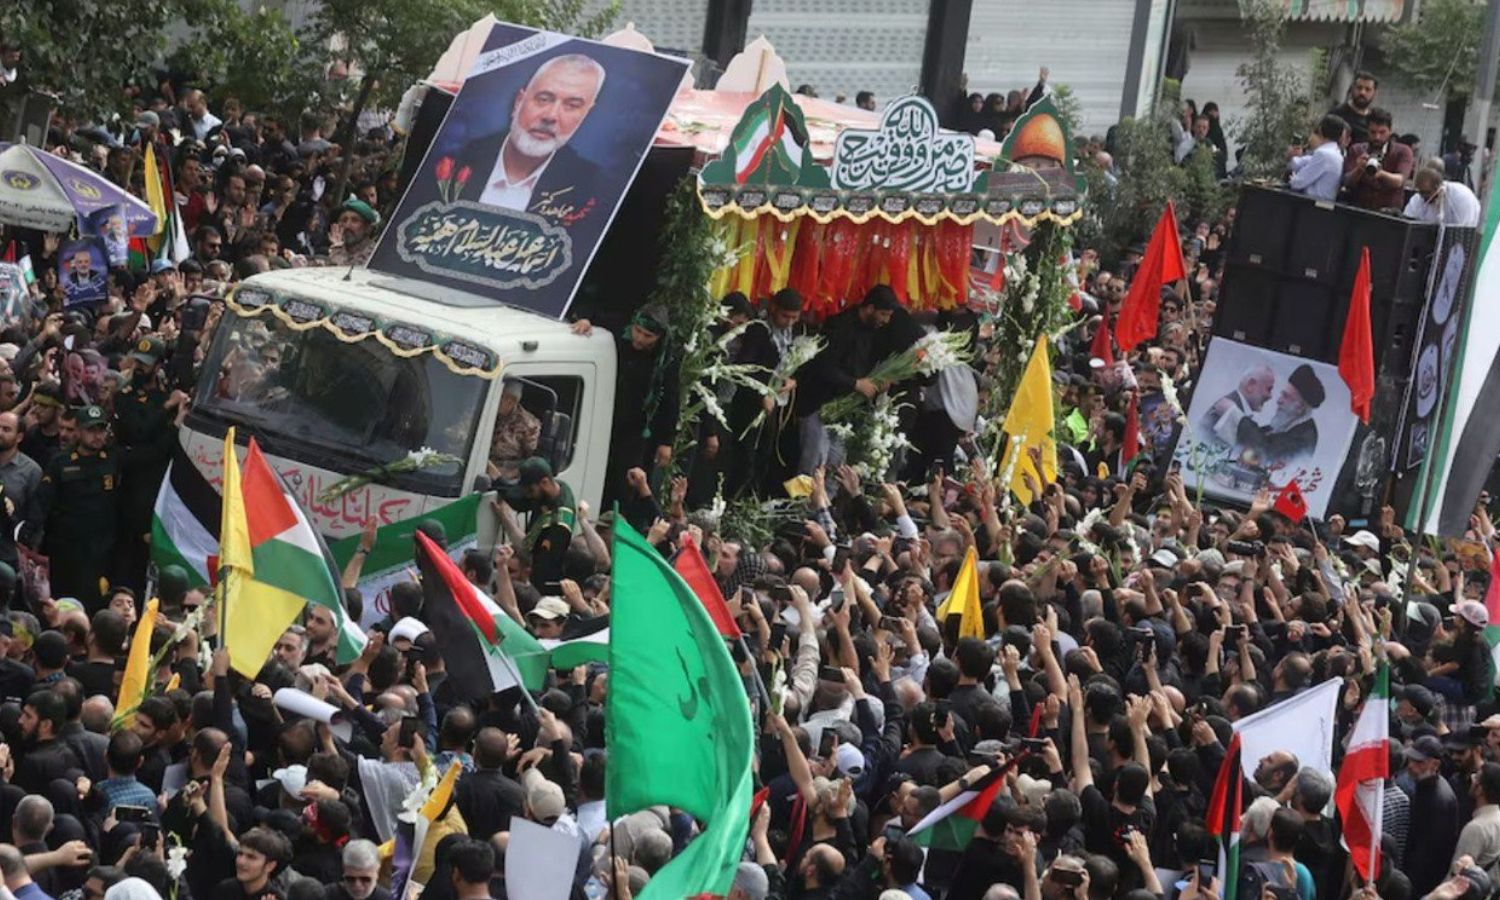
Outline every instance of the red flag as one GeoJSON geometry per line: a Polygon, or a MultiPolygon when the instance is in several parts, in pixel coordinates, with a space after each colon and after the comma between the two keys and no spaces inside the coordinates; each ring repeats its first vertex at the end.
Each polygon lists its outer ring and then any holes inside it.
{"type": "Polygon", "coordinates": [[[1365,424],[1369,422],[1371,402],[1375,391],[1375,376],[1371,327],[1371,282],[1369,252],[1367,247],[1362,249],[1360,264],[1352,291],[1339,354],[1338,371],[1350,390],[1351,408],[1365,424]]]}
{"type": "Polygon", "coordinates": [[[720,634],[727,639],[738,639],[741,633],[702,554],[690,536],[686,536],[674,563],[674,568],[702,603],[720,634]]]}
{"type": "Polygon", "coordinates": [[[1115,362],[1110,331],[1108,321],[1108,316],[1107,312],[1101,315],[1101,321],[1091,344],[1090,351],[1091,358],[1101,359],[1106,367],[1112,367],[1115,362]]]}
{"type": "Polygon", "coordinates": [[[1274,502],[1273,510],[1287,517],[1295,523],[1299,523],[1307,516],[1307,509],[1305,499],[1296,480],[1294,479],[1286,484],[1278,494],[1274,502]]]}
{"type": "Polygon", "coordinates": [[[13,263],[17,261],[15,241],[11,240],[7,245],[2,262],[13,263]]]}
{"type": "Polygon", "coordinates": [[[1135,391],[1131,391],[1126,413],[1125,430],[1121,452],[1122,465],[1127,465],[1140,453],[1140,435],[1138,411],[1138,395],[1135,391]]]}
{"type": "Polygon", "coordinates": [[[1161,288],[1186,276],[1173,205],[1169,202],[1161,215],[1121,308],[1116,327],[1116,341],[1122,351],[1129,351],[1143,341],[1154,337],[1158,331],[1161,288]]]}

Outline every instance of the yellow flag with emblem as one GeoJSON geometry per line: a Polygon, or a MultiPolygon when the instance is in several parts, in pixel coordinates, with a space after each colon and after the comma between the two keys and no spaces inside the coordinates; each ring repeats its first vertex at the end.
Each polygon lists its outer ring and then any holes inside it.
{"type": "Polygon", "coordinates": [[[960,615],[958,638],[977,637],[982,639],[986,636],[980,599],[977,569],[977,556],[975,548],[970,546],[949,595],[938,607],[936,617],[940,626],[953,614],[960,615]]]}
{"type": "Polygon", "coordinates": [[[1038,490],[1057,479],[1057,458],[1051,372],[1047,338],[1045,333],[1037,339],[1033,352],[1016,390],[1002,428],[1011,439],[1007,451],[1007,463],[1014,458],[1013,473],[1008,488],[1025,504],[1029,505],[1037,499],[1027,481],[1028,474],[1038,490]],[[1039,472],[1032,458],[1032,451],[1039,451],[1041,467],[1039,472]]]}

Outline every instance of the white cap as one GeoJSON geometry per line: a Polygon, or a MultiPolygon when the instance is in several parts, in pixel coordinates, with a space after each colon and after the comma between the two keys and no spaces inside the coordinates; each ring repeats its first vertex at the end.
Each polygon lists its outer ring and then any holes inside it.
{"type": "Polygon", "coordinates": [[[393,643],[397,640],[404,639],[410,641],[414,640],[421,635],[430,632],[428,626],[418,619],[411,617],[404,617],[395,623],[388,636],[389,641],[393,643]]]}
{"type": "Polygon", "coordinates": [[[295,765],[278,769],[273,772],[273,778],[281,784],[283,790],[290,796],[297,799],[301,799],[307,780],[307,768],[302,765],[295,765]]]}
{"type": "Polygon", "coordinates": [[[1354,534],[1344,538],[1345,543],[1350,545],[1364,548],[1376,552],[1380,550],[1380,545],[1378,537],[1368,530],[1358,530],[1354,534]]]}

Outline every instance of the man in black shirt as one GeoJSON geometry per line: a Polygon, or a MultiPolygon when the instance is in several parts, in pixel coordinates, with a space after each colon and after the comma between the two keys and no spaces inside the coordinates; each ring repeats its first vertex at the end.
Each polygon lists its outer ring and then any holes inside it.
{"type": "Polygon", "coordinates": [[[523,787],[501,771],[508,754],[509,738],[502,730],[491,727],[480,730],[475,742],[474,757],[476,770],[463,774],[455,788],[456,802],[470,834],[486,838],[496,833],[509,831],[511,818],[522,815],[526,796],[523,787]]]}
{"type": "Polygon", "coordinates": [[[235,859],[235,877],[221,881],[213,891],[213,900],[264,900],[266,896],[283,897],[282,890],[274,884],[273,879],[280,869],[289,863],[292,856],[290,843],[283,834],[263,826],[256,826],[240,837],[235,859]]]}
{"type": "Polygon", "coordinates": [[[1412,896],[1425,896],[1446,877],[1459,832],[1458,803],[1450,783],[1440,774],[1444,753],[1440,740],[1432,735],[1425,735],[1416,739],[1406,750],[1407,767],[1415,785],[1411,791],[1410,821],[1414,824],[1408,835],[1404,871],[1411,879],[1412,896]]]}
{"type": "Polygon", "coordinates": [[[19,721],[26,749],[17,766],[12,782],[30,794],[44,793],[54,779],[62,778],[71,781],[83,773],[81,763],[71,749],[58,738],[66,722],[66,708],[63,699],[55,691],[44,689],[32,693],[24,703],[19,721]]]}
{"type": "Polygon", "coordinates": [[[66,668],[68,676],[77,679],[83,687],[84,697],[102,694],[111,697],[117,694],[115,675],[118,660],[123,657],[129,629],[123,616],[109,609],[101,609],[92,617],[88,645],[88,659],[70,663],[66,668]]]}
{"type": "Polygon", "coordinates": [[[1330,111],[1342,119],[1349,125],[1350,135],[1350,145],[1367,142],[1368,136],[1368,116],[1374,104],[1378,89],[1378,79],[1368,71],[1358,71],[1348,92],[1348,99],[1342,104],[1330,111]]]}

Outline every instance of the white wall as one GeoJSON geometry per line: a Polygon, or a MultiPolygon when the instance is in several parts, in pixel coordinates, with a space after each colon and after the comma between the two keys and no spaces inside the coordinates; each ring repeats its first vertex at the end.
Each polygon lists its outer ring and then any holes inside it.
{"type": "Polygon", "coordinates": [[[1049,66],[1053,84],[1067,84],[1081,102],[1086,132],[1101,134],[1119,119],[1136,0],[975,0],[966,55],[969,91],[983,93],[1028,90],[1035,84],[1040,66],[1049,66]]]}
{"type": "Polygon", "coordinates": [[[928,5],[920,0],[754,0],[748,25],[747,41],[764,34],[787,63],[788,78],[794,88],[803,83],[811,84],[821,98],[831,100],[842,92],[851,105],[858,90],[872,90],[879,106],[892,98],[913,93],[919,81],[928,5]]]}

